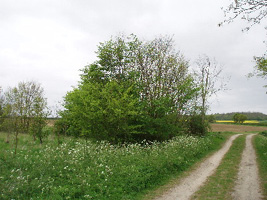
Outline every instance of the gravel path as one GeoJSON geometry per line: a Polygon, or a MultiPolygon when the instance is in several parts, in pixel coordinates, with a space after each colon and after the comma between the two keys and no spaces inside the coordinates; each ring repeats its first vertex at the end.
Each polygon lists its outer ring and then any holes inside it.
{"type": "Polygon", "coordinates": [[[255,151],[252,145],[252,139],[253,135],[251,134],[246,137],[246,146],[244,151],[243,152],[238,175],[238,178],[236,182],[235,192],[233,194],[233,198],[237,200],[259,200],[263,197],[260,191],[259,177],[258,173],[258,169],[256,161],[256,156],[255,151]]]}
{"type": "Polygon", "coordinates": [[[168,191],[163,195],[157,198],[154,199],[157,200],[186,200],[190,198],[200,187],[206,180],[207,178],[208,177],[214,173],[216,169],[219,165],[222,159],[225,154],[229,149],[231,146],[234,139],[240,135],[234,135],[230,137],[230,138],[221,149],[208,158],[195,170],[188,176],[181,180],[180,184],[176,186],[168,191]]]}

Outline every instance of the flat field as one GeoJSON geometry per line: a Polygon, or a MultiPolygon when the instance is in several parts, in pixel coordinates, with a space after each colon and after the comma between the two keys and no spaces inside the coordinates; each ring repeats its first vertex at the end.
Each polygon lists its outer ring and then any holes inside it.
{"type": "MultiPolygon", "coordinates": [[[[260,122],[256,120],[246,120],[242,123],[247,124],[257,124],[260,122]]],[[[232,120],[216,120],[217,123],[236,123],[232,120]]]]}
{"type": "Polygon", "coordinates": [[[211,128],[213,132],[234,132],[238,133],[251,132],[258,132],[262,131],[267,130],[267,127],[253,126],[240,125],[228,124],[211,124],[211,128]]]}

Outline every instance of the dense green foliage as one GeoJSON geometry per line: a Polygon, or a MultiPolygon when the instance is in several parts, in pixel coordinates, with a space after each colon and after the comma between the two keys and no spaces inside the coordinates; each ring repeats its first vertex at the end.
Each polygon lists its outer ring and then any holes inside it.
{"type": "Polygon", "coordinates": [[[257,160],[259,164],[259,171],[263,188],[263,192],[266,198],[267,194],[267,155],[266,157],[267,153],[267,131],[263,131],[260,135],[255,136],[254,139],[253,143],[256,150],[257,158],[257,160]]]}
{"type": "Polygon", "coordinates": [[[256,126],[267,126],[267,122],[265,121],[261,121],[258,123],[248,123],[242,125],[256,126]]]}
{"type": "Polygon", "coordinates": [[[267,137],[267,130],[265,131],[260,132],[260,134],[267,137]]]}
{"type": "Polygon", "coordinates": [[[109,138],[110,142],[120,139],[124,139],[128,141],[128,138],[131,133],[137,132],[138,124],[136,123],[138,115],[141,111],[139,110],[138,101],[132,93],[132,87],[126,88],[115,81],[110,81],[104,85],[98,84],[90,84],[92,83],[85,84],[67,95],[65,99],[67,102],[65,106],[68,112],[63,113],[61,120],[69,119],[70,125],[69,124],[68,134],[74,135],[79,134],[82,136],[87,137],[94,138],[98,140],[103,140],[109,138]]]}
{"type": "MultiPolygon", "coordinates": [[[[267,120],[267,115],[262,113],[256,112],[240,112],[238,113],[243,114],[247,116],[248,118],[248,120],[257,120],[261,121],[263,120],[267,120]]],[[[224,113],[220,114],[218,113],[214,114],[215,119],[218,120],[232,120],[235,113],[236,114],[235,112],[234,112],[232,113],[224,113]]]]}
{"type": "Polygon", "coordinates": [[[216,120],[215,115],[207,115],[207,120],[209,123],[213,123],[217,121],[216,120]]]}
{"type": "Polygon", "coordinates": [[[236,124],[237,123],[242,123],[240,124],[244,123],[245,120],[247,120],[247,116],[243,114],[237,113],[235,115],[234,113],[233,120],[236,124]]]}
{"type": "Polygon", "coordinates": [[[59,124],[64,125],[65,128],[57,127],[61,130],[65,130],[65,134],[70,135],[81,136],[97,140],[107,140],[112,143],[139,142],[144,139],[162,141],[169,139],[181,133],[186,130],[194,134],[196,130],[190,130],[191,127],[195,128],[202,127],[197,131],[203,135],[207,132],[202,122],[196,121],[199,125],[185,127],[188,116],[199,114],[196,100],[199,90],[188,70],[189,67],[188,62],[182,55],[173,48],[173,42],[171,38],[165,37],[157,38],[151,41],[143,42],[139,40],[136,36],[132,35],[127,38],[120,36],[100,44],[97,51],[98,59],[95,63],[89,65],[82,69],[81,80],[77,88],[75,88],[65,96],[64,103],[65,110],[61,113],[61,118],[59,124]]]}
{"type": "Polygon", "coordinates": [[[203,121],[202,115],[194,115],[190,117],[189,117],[185,123],[187,124],[188,128],[187,132],[190,134],[195,135],[202,136],[209,131],[210,128],[208,120],[205,120],[203,121]]]}
{"type": "Polygon", "coordinates": [[[178,136],[167,142],[148,144],[144,140],[142,144],[120,145],[112,145],[105,142],[93,143],[84,139],[64,138],[63,144],[58,145],[54,139],[50,136],[50,140],[45,140],[42,146],[32,141],[29,135],[21,134],[17,153],[14,157],[14,151],[11,144],[4,143],[4,133],[0,133],[0,169],[1,173],[0,178],[0,199],[52,199],[50,200],[62,199],[135,199],[147,190],[157,186],[170,177],[183,171],[211,151],[219,148],[225,138],[217,134],[211,134],[206,137],[178,136]]]}

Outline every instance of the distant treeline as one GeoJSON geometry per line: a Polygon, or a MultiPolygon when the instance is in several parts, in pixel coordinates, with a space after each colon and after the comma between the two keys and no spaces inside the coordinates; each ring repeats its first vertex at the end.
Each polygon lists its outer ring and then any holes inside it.
{"type": "Polygon", "coordinates": [[[248,120],[257,120],[262,121],[267,120],[267,115],[259,112],[233,112],[231,113],[224,113],[220,114],[218,113],[214,114],[215,119],[218,120],[232,120],[234,115],[234,114],[238,113],[243,114],[247,116],[248,120]]]}

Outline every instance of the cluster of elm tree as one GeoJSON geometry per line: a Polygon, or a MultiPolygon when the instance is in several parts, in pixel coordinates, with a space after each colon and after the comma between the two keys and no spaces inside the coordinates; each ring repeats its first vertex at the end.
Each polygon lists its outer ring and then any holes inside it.
{"type": "MultiPolygon", "coordinates": [[[[195,70],[189,70],[189,61],[179,52],[175,50],[173,39],[167,36],[159,37],[149,41],[142,41],[134,35],[128,36],[116,36],[105,42],[99,44],[97,54],[98,59],[93,63],[83,68],[80,81],[77,87],[65,95],[63,104],[64,109],[59,112],[59,118],[55,125],[58,134],[81,136],[87,139],[100,140],[106,140],[112,143],[137,142],[145,140],[155,141],[163,141],[185,133],[200,135],[205,135],[208,130],[206,115],[208,97],[220,90],[215,84],[219,77],[221,70],[217,70],[217,63],[204,55],[197,60],[195,70]]],[[[43,90],[38,83],[31,82],[21,82],[17,87],[9,89],[3,96],[2,104],[2,120],[1,124],[7,132],[15,132],[16,138],[19,132],[28,132],[42,141],[44,133],[45,120],[49,114],[46,100],[43,95],[43,90]]]]}

